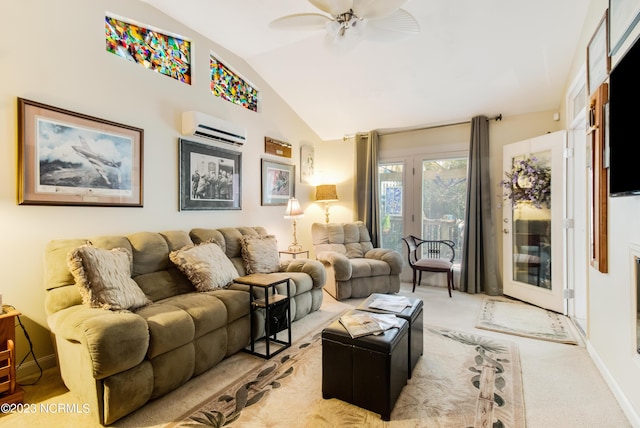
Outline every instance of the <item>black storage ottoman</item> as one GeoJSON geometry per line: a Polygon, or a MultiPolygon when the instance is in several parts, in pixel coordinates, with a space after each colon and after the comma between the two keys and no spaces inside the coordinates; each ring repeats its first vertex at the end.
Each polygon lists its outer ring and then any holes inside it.
{"type": "Polygon", "coordinates": [[[336,398],[374,412],[380,414],[383,420],[388,420],[395,404],[407,380],[408,336],[408,323],[403,320],[401,328],[393,328],[378,335],[369,335],[353,339],[337,319],[322,331],[322,385],[323,399],[336,398]]]}
{"type": "Polygon", "coordinates": [[[423,354],[423,302],[420,298],[406,297],[411,304],[401,312],[392,312],[368,307],[377,298],[390,297],[387,295],[375,293],[359,305],[357,309],[377,313],[394,314],[398,317],[405,319],[409,323],[408,340],[409,345],[408,366],[408,378],[410,379],[413,371],[419,359],[423,354]]]}

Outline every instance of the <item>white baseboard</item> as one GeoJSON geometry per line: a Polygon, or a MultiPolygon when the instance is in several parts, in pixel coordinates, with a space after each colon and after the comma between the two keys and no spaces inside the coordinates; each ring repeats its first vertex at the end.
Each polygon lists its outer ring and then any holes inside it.
{"type": "MultiPolygon", "coordinates": [[[[24,363],[16,370],[16,378],[18,382],[27,377],[39,374],[40,370],[39,366],[32,360],[24,363]]],[[[37,359],[39,365],[44,370],[57,366],[57,360],[55,354],[52,354],[47,356],[41,357],[37,359]]]]}
{"type": "Polygon", "coordinates": [[[629,401],[627,397],[609,371],[590,342],[587,341],[587,348],[589,355],[605,380],[632,426],[636,428],[640,428],[640,415],[629,401]]]}

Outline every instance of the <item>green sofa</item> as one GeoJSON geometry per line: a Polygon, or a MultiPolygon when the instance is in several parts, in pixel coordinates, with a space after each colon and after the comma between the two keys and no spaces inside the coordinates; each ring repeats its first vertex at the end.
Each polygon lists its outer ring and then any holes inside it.
{"type": "MultiPolygon", "coordinates": [[[[187,278],[170,260],[169,253],[187,246],[213,240],[218,244],[242,276],[246,275],[241,250],[241,237],[246,236],[268,236],[263,227],[195,229],[190,231],[144,232],[123,236],[105,236],[86,239],[53,240],[47,245],[45,257],[45,276],[47,320],[55,343],[61,376],[66,386],[84,403],[88,403],[102,425],[110,424],[139,408],[149,401],[168,393],[198,375],[212,368],[223,359],[245,348],[250,340],[250,300],[247,286],[234,283],[223,289],[198,292],[187,278]],[[132,311],[116,311],[85,305],[67,264],[67,254],[88,241],[95,247],[105,249],[124,248],[132,254],[131,276],[152,303],[132,311]]],[[[321,306],[327,272],[319,261],[304,259],[280,260],[279,272],[268,273],[276,278],[291,278],[291,306],[292,320],[300,319],[321,306]]],[[[264,327],[264,320],[255,326],[259,333],[264,327]]],[[[282,288],[278,293],[286,293],[286,285],[282,288]]]]}

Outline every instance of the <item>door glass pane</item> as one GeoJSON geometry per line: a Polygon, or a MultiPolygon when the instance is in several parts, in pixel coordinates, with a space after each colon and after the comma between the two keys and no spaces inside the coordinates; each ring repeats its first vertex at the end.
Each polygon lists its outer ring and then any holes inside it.
{"type": "Polygon", "coordinates": [[[380,247],[385,248],[392,249],[402,253],[403,221],[403,204],[404,192],[403,175],[404,165],[401,163],[388,163],[378,165],[379,171],[380,211],[381,227],[381,232],[380,247]]]}
{"type": "Polygon", "coordinates": [[[467,175],[467,158],[435,160],[422,161],[422,239],[429,240],[450,240],[454,242],[455,256],[455,261],[460,261],[461,256],[462,238],[464,231],[464,218],[466,199],[467,175]]]}
{"type": "MultiPolygon", "coordinates": [[[[551,290],[551,209],[546,203],[537,207],[531,201],[518,201],[513,208],[513,280],[551,290]]],[[[541,167],[549,167],[551,160],[551,151],[533,153],[530,158],[541,167]]],[[[530,187],[535,185],[525,180],[518,184],[523,187],[530,187]]],[[[513,160],[518,161],[525,157],[521,157],[513,160]]],[[[548,190],[550,199],[551,186],[548,190]]]]}

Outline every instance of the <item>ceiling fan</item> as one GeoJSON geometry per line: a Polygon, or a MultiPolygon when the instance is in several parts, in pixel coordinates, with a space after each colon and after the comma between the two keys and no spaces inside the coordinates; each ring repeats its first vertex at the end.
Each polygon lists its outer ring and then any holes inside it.
{"type": "Polygon", "coordinates": [[[343,39],[361,37],[373,40],[392,40],[404,35],[418,33],[420,28],[415,18],[408,12],[400,7],[408,0],[307,0],[314,6],[327,14],[313,13],[303,13],[284,16],[271,22],[270,27],[279,29],[292,30],[319,30],[326,29],[328,38],[340,43],[343,39]]]}

